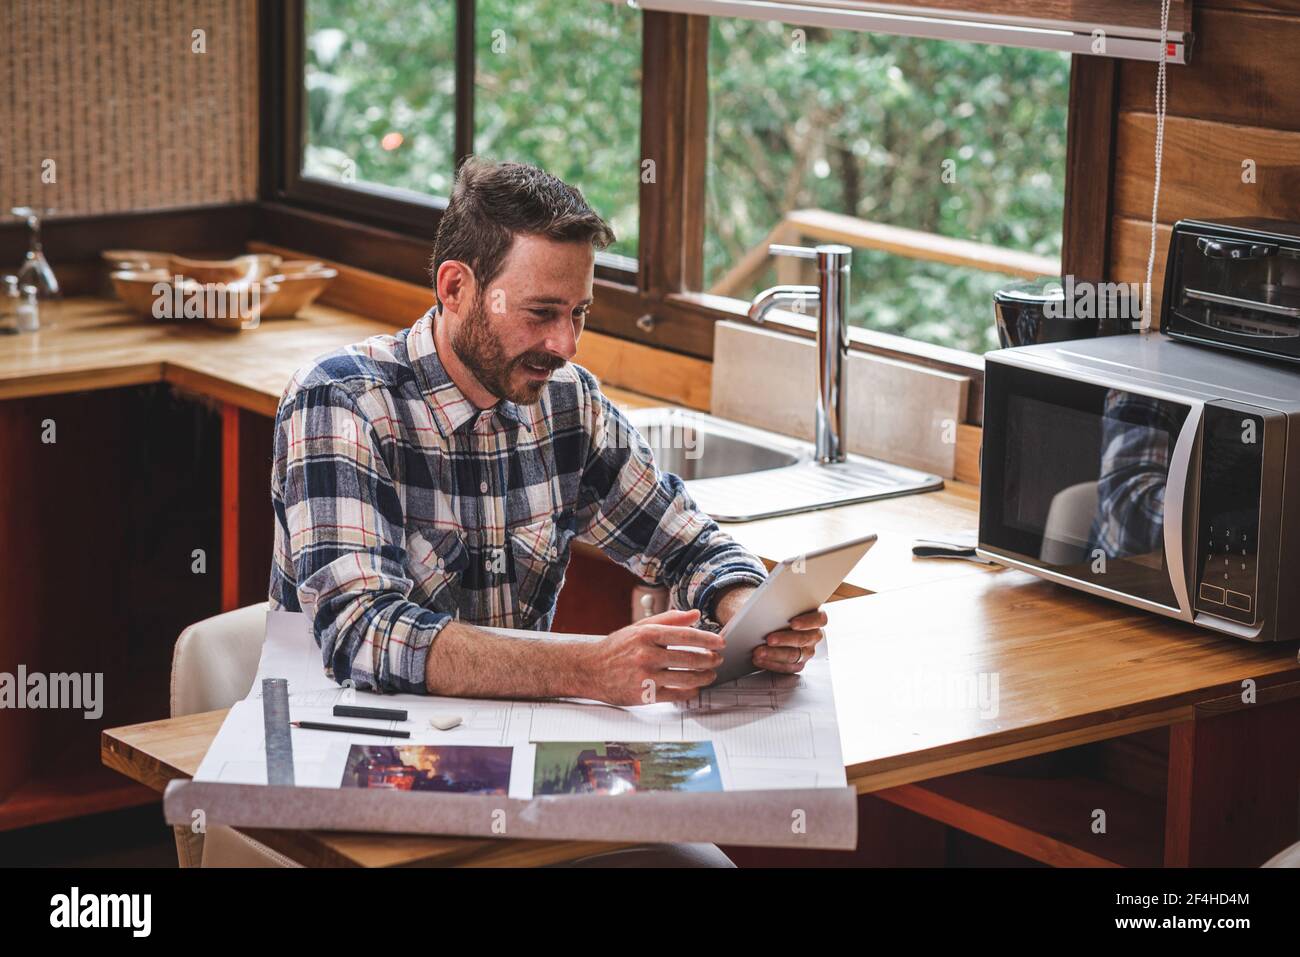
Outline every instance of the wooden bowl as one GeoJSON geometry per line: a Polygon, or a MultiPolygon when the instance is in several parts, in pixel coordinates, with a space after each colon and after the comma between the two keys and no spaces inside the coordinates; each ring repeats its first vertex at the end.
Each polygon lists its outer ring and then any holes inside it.
{"type": "Polygon", "coordinates": [[[216,327],[235,331],[257,326],[266,309],[275,302],[281,288],[278,283],[267,280],[250,280],[228,283],[201,283],[192,279],[183,279],[178,283],[171,270],[159,269],[143,271],[116,271],[111,276],[115,292],[132,311],[144,317],[181,322],[198,319],[216,327]]]}
{"type": "Polygon", "coordinates": [[[319,260],[284,260],[279,263],[279,273],[294,273],[328,271],[337,272],[319,260]]]}
{"type": "Polygon", "coordinates": [[[227,283],[258,280],[272,273],[280,265],[281,257],[270,254],[250,254],[227,260],[202,260],[172,255],[168,257],[168,268],[185,281],[195,281],[201,283],[227,283]]]}
{"type": "Polygon", "coordinates": [[[123,249],[112,249],[101,252],[101,258],[114,271],[142,271],[168,268],[170,254],[158,251],[123,249]]]}
{"type": "Polygon", "coordinates": [[[151,269],[149,270],[121,270],[111,273],[111,279],[114,290],[119,299],[133,312],[149,318],[156,318],[154,308],[161,296],[171,297],[173,288],[172,277],[167,269],[151,269]]]}
{"type": "Polygon", "coordinates": [[[313,302],[337,276],[337,270],[317,262],[282,262],[280,266],[280,272],[268,280],[278,284],[279,290],[272,303],[262,310],[262,318],[278,318],[291,317],[313,302]]]}
{"type": "Polygon", "coordinates": [[[268,308],[274,304],[280,292],[279,284],[269,280],[247,280],[229,283],[201,283],[191,280],[184,280],[178,289],[183,300],[192,295],[201,296],[204,307],[201,317],[205,322],[217,328],[233,331],[256,328],[268,308]]]}

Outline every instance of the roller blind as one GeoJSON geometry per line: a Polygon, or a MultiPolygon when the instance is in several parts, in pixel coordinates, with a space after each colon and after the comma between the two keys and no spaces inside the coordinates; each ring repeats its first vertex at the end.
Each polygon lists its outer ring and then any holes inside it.
{"type": "MultiPolygon", "coordinates": [[[[923,4],[837,0],[609,0],[647,10],[760,20],[773,20],[796,25],[844,29],[925,38],[979,42],[1139,60],[1159,61],[1161,49],[1161,0],[928,0],[923,4]]],[[[1191,44],[1191,0],[1170,0],[1166,55],[1170,63],[1188,63],[1191,44]]]]}

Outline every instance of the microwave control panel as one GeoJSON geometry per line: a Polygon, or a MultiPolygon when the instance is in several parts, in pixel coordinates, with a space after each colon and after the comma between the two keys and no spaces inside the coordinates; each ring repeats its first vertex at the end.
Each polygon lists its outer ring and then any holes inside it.
{"type": "Polygon", "coordinates": [[[1257,617],[1258,582],[1257,567],[1265,425],[1263,416],[1229,407],[1206,404],[1204,414],[1194,607],[1204,612],[1246,624],[1254,624],[1257,617]]]}

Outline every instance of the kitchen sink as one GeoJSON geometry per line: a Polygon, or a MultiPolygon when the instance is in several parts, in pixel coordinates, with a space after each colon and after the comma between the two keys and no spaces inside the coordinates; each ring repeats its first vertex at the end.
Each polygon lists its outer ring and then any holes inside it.
{"type": "Polygon", "coordinates": [[[715,417],[674,408],[646,408],[630,412],[629,418],[650,446],[660,469],[673,473],[687,481],[721,478],[794,465],[806,459],[809,449],[802,443],[715,417]]]}
{"type": "Polygon", "coordinates": [[[697,412],[675,408],[657,407],[631,410],[627,416],[649,444],[660,469],[680,476],[697,505],[719,522],[738,522],[932,490],[944,487],[941,477],[852,454],[846,462],[827,465],[817,464],[813,444],[697,412]]]}

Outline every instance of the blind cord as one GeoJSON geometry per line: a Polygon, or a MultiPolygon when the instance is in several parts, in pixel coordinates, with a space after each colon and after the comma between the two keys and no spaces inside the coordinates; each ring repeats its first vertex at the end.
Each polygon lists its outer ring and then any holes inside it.
{"type": "Polygon", "coordinates": [[[1161,180],[1165,118],[1167,103],[1167,72],[1168,26],[1171,0],[1161,0],[1161,31],[1160,54],[1158,63],[1155,102],[1156,117],[1155,142],[1155,173],[1151,219],[1150,241],[1145,290],[1145,307],[1140,328],[1143,333],[1149,332],[1152,325],[1152,307],[1153,297],[1151,292],[1157,241],[1158,209],[1161,180]]]}

